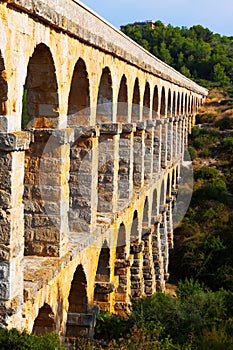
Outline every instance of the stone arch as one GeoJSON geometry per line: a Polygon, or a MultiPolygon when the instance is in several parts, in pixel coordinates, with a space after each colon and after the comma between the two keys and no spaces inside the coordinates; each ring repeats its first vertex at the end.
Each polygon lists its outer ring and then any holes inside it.
{"type": "Polygon", "coordinates": [[[135,210],[133,216],[133,220],[131,228],[131,238],[130,236],[131,241],[137,241],[139,238],[139,227],[138,214],[137,210],[135,210]]]}
{"type": "Polygon", "coordinates": [[[117,108],[117,112],[116,121],[119,122],[126,123],[128,120],[128,97],[127,80],[125,75],[123,75],[121,79],[119,91],[118,95],[117,108]]]}
{"type": "Polygon", "coordinates": [[[190,99],[189,112],[191,114],[193,114],[193,97],[191,94],[190,99]]]}
{"type": "Polygon", "coordinates": [[[105,242],[101,249],[98,261],[98,263],[95,280],[97,282],[109,282],[110,280],[110,250],[108,246],[106,240],[105,242]]]}
{"type": "Polygon", "coordinates": [[[181,107],[181,115],[185,114],[184,113],[184,94],[182,91],[180,103],[181,107]]]}
{"type": "Polygon", "coordinates": [[[54,62],[52,55],[49,48],[45,44],[41,43],[35,49],[33,54],[29,60],[26,79],[24,88],[22,118],[22,128],[56,128],[58,124],[58,118],[59,114],[58,111],[59,106],[58,91],[58,87],[54,62]]]}
{"type": "Polygon", "coordinates": [[[74,68],[72,80],[69,94],[68,105],[68,126],[75,125],[73,126],[85,125],[89,125],[90,115],[90,103],[89,86],[89,82],[88,75],[85,63],[80,57],[74,68]]]}
{"type": "Polygon", "coordinates": [[[158,206],[158,195],[156,187],[153,192],[152,205],[152,218],[156,216],[157,216],[158,206]]]}
{"type": "Polygon", "coordinates": [[[146,82],[144,94],[143,103],[143,120],[145,120],[149,119],[150,115],[150,86],[148,82],[146,82]]]}
{"type": "Polygon", "coordinates": [[[83,313],[87,312],[88,303],[87,296],[87,282],[85,273],[83,269],[82,265],[78,265],[73,276],[73,280],[72,281],[68,300],[69,304],[68,314],[69,313],[83,313]]]}
{"type": "Polygon", "coordinates": [[[163,211],[163,208],[165,204],[165,188],[164,181],[163,179],[160,191],[160,212],[163,211]]]}
{"type": "Polygon", "coordinates": [[[87,288],[87,282],[85,273],[83,269],[82,265],[78,265],[74,274],[71,286],[68,300],[69,306],[67,318],[66,333],[66,339],[76,338],[81,332],[83,336],[87,331],[79,321],[81,314],[87,314],[88,309],[87,288]]]}
{"type": "Polygon", "coordinates": [[[111,122],[112,120],[112,104],[113,98],[112,79],[110,69],[107,67],[105,67],[102,72],[102,73],[99,85],[98,92],[97,104],[96,119],[97,123],[102,123],[111,122]]]}
{"type": "Polygon", "coordinates": [[[179,117],[181,108],[180,97],[180,92],[178,92],[177,97],[177,114],[179,117]]]}
{"type": "Polygon", "coordinates": [[[136,122],[140,120],[140,96],[139,81],[137,77],[135,80],[133,93],[132,108],[131,120],[132,122],[136,122]]]}
{"type": "Polygon", "coordinates": [[[162,87],[161,93],[161,97],[160,112],[160,117],[165,117],[166,113],[166,100],[165,93],[165,89],[166,88],[162,87]]]}
{"type": "Polygon", "coordinates": [[[166,185],[166,198],[168,199],[170,197],[171,193],[170,189],[171,191],[171,184],[170,173],[168,173],[166,185]]]}
{"type": "Polygon", "coordinates": [[[153,100],[152,107],[152,119],[158,118],[158,111],[159,101],[158,92],[158,88],[157,84],[154,88],[153,100]]]}
{"type": "Polygon", "coordinates": [[[115,310],[118,314],[120,313],[125,314],[125,307],[127,303],[128,299],[127,287],[129,264],[127,260],[126,259],[126,231],[124,223],[122,222],[119,227],[118,231],[118,235],[116,251],[116,255],[115,268],[114,275],[118,277],[118,286],[115,292],[115,310]]]}
{"type": "Polygon", "coordinates": [[[110,282],[110,250],[108,246],[107,247],[107,242],[105,241],[101,249],[99,257],[97,269],[95,279],[94,300],[97,305],[99,305],[101,309],[106,309],[104,310],[110,311],[110,295],[113,291],[114,290],[113,286],[110,282]]]}
{"type": "Polygon", "coordinates": [[[188,106],[188,96],[186,92],[185,96],[184,105],[184,114],[186,115],[187,114],[188,106]]]}
{"type": "Polygon", "coordinates": [[[148,196],[147,196],[144,203],[143,216],[143,218],[142,223],[144,227],[148,227],[149,223],[149,203],[148,196]]]}
{"type": "Polygon", "coordinates": [[[177,112],[176,107],[177,109],[176,102],[176,93],[174,90],[173,95],[172,110],[172,115],[175,116],[177,115],[177,112]]]}
{"type": "Polygon", "coordinates": [[[8,96],[8,87],[4,72],[5,72],[5,67],[4,60],[0,49],[0,115],[6,115],[7,113],[6,100],[7,102],[8,96]]]}
{"type": "Polygon", "coordinates": [[[36,318],[34,322],[32,333],[36,334],[37,335],[43,335],[47,333],[54,332],[56,328],[56,325],[54,320],[55,316],[50,306],[46,303],[39,309],[39,311],[38,315],[36,318]]]}
{"type": "Polygon", "coordinates": [[[125,259],[125,255],[126,239],[126,231],[124,223],[122,222],[118,230],[117,246],[116,249],[116,258],[119,259],[125,259]]]}
{"type": "Polygon", "coordinates": [[[171,117],[172,108],[171,99],[171,91],[169,87],[168,91],[167,110],[167,117],[171,117]]]}

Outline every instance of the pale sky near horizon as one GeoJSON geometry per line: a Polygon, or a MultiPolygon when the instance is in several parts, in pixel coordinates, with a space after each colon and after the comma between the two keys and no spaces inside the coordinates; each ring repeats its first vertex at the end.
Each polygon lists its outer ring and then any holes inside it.
{"type": "Polygon", "coordinates": [[[118,28],[122,25],[136,21],[153,20],[161,20],[163,23],[181,27],[182,26],[190,27],[196,24],[200,24],[204,27],[208,27],[212,32],[221,34],[222,35],[233,36],[233,0],[150,0],[117,0],[113,1],[105,0],[83,0],[82,2],[95,12],[113,25],[118,28]]]}

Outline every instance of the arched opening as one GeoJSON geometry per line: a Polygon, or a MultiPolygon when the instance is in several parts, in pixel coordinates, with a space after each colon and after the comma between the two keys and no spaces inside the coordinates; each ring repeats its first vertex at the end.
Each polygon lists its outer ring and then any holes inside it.
{"type": "Polygon", "coordinates": [[[142,220],[143,227],[148,227],[149,223],[149,204],[148,197],[146,197],[144,205],[143,216],[143,222],[142,220]]]}
{"type": "Polygon", "coordinates": [[[89,125],[90,107],[89,84],[88,74],[86,68],[85,62],[80,58],[77,62],[74,69],[71,86],[69,95],[68,106],[68,125],[70,126],[89,125]]]}
{"type": "Polygon", "coordinates": [[[101,123],[110,122],[112,121],[112,98],[113,100],[112,82],[111,73],[108,67],[105,67],[102,72],[102,75],[100,80],[98,93],[97,104],[96,119],[97,123],[101,123]]]}
{"type": "Polygon", "coordinates": [[[166,111],[166,102],[165,93],[165,89],[166,88],[162,87],[161,95],[161,99],[160,112],[160,117],[165,117],[166,111]]]}
{"type": "Polygon", "coordinates": [[[127,80],[125,75],[123,75],[121,79],[121,81],[118,95],[117,112],[117,119],[116,117],[117,122],[119,122],[126,123],[128,119],[128,97],[127,84],[127,80]]]}
{"type": "Polygon", "coordinates": [[[152,219],[157,216],[158,212],[157,214],[158,206],[158,201],[157,190],[155,187],[153,194],[152,209],[152,219]]]}
{"type": "Polygon", "coordinates": [[[32,332],[33,333],[37,335],[43,335],[47,333],[54,332],[56,327],[54,317],[55,319],[55,316],[51,308],[48,304],[45,303],[39,310],[39,313],[34,322],[34,324],[32,332]]]}
{"type": "Polygon", "coordinates": [[[67,321],[66,332],[66,338],[70,339],[75,338],[79,335],[85,336],[88,331],[88,326],[84,327],[84,325],[80,322],[82,314],[87,314],[88,309],[87,292],[86,293],[87,284],[86,277],[82,265],[78,265],[74,274],[72,282],[68,300],[69,305],[67,321]]]}
{"type": "Polygon", "coordinates": [[[126,237],[126,233],[125,226],[122,222],[121,224],[118,231],[118,235],[116,251],[116,258],[119,259],[125,259],[126,256],[125,255],[126,237]]]}
{"type": "Polygon", "coordinates": [[[177,100],[177,114],[179,117],[180,113],[181,106],[180,103],[180,94],[178,91],[177,100]]]}
{"type": "Polygon", "coordinates": [[[5,67],[4,62],[1,51],[0,49],[0,115],[5,115],[7,114],[6,103],[8,96],[7,98],[8,93],[8,89],[7,82],[5,78],[5,73],[4,75],[5,67]]]}
{"type": "Polygon", "coordinates": [[[132,122],[136,122],[140,120],[140,94],[139,83],[138,78],[136,78],[134,86],[133,98],[132,105],[132,113],[131,118],[132,122]]]}
{"type": "Polygon", "coordinates": [[[139,230],[138,226],[139,222],[138,221],[138,212],[135,210],[134,212],[132,225],[131,230],[131,242],[138,241],[139,237],[139,230]]]}
{"type": "Polygon", "coordinates": [[[190,108],[189,113],[192,114],[193,114],[193,96],[190,96],[190,108]]]}
{"type": "Polygon", "coordinates": [[[181,115],[185,114],[184,113],[184,107],[185,109],[184,104],[184,95],[182,92],[181,97],[181,115]]]}
{"type": "Polygon", "coordinates": [[[158,111],[159,101],[158,92],[158,88],[157,84],[154,88],[153,102],[152,109],[152,119],[158,118],[158,111]]]}
{"type": "Polygon", "coordinates": [[[147,82],[145,87],[143,103],[143,120],[145,120],[149,119],[150,115],[150,87],[148,82],[147,82]]]}
{"type": "Polygon", "coordinates": [[[172,110],[171,99],[171,91],[169,88],[168,92],[168,96],[167,111],[167,117],[171,117],[172,110]]]}
{"type": "Polygon", "coordinates": [[[98,282],[109,282],[110,278],[110,250],[107,246],[107,245],[106,241],[104,245],[101,249],[101,251],[99,257],[98,265],[96,273],[95,281],[98,282]]]}
{"type": "Polygon", "coordinates": [[[188,106],[188,97],[186,92],[185,96],[184,105],[184,114],[186,115],[187,114],[188,106]]]}
{"type": "Polygon", "coordinates": [[[105,241],[100,253],[99,258],[98,265],[95,278],[95,282],[94,299],[95,303],[99,305],[101,309],[106,309],[104,310],[110,311],[110,294],[114,291],[114,287],[113,286],[110,282],[110,250],[107,245],[107,242],[105,241]]]}
{"type": "Polygon", "coordinates": [[[165,203],[165,192],[164,179],[162,182],[160,193],[160,212],[163,212],[165,203]]]}
{"type": "Polygon", "coordinates": [[[176,104],[176,93],[174,90],[173,95],[173,99],[172,106],[173,104],[172,109],[172,115],[175,116],[177,115],[176,104]]]}
{"type": "Polygon", "coordinates": [[[58,110],[59,106],[58,99],[58,88],[54,63],[51,53],[48,47],[43,44],[39,44],[36,48],[32,56],[29,61],[26,80],[24,88],[22,119],[22,129],[29,128],[56,128],[58,124],[58,117],[59,115],[58,110]]]}
{"type": "Polygon", "coordinates": [[[76,269],[72,280],[70,292],[68,300],[69,304],[69,308],[68,313],[83,313],[87,312],[87,304],[88,306],[87,299],[87,295],[86,291],[87,283],[85,274],[82,265],[79,265],[76,269]]]}

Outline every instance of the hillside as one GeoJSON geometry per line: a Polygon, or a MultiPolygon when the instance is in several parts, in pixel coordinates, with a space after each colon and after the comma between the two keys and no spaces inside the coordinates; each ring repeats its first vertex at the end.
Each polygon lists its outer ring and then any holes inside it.
{"type": "Polygon", "coordinates": [[[218,82],[224,85],[233,82],[233,36],[229,37],[214,33],[200,25],[196,25],[190,28],[182,27],[174,27],[170,24],[166,26],[160,21],[155,21],[155,28],[151,28],[149,24],[145,26],[123,26],[122,31],[131,38],[153,54],[185,75],[189,78],[191,78],[204,85],[207,83],[201,80],[218,82]]]}

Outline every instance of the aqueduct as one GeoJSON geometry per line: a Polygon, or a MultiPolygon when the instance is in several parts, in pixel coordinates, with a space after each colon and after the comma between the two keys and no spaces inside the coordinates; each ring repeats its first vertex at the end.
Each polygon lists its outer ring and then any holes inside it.
{"type": "Polygon", "coordinates": [[[153,294],[158,290],[164,290],[168,272],[169,250],[173,244],[172,208],[176,197],[181,165],[188,135],[194,123],[198,107],[206,97],[207,91],[151,55],[78,1],[70,0],[0,0],[0,165],[0,277],[1,327],[15,327],[38,333],[54,330],[62,336],[73,336],[81,330],[90,332],[98,307],[122,314],[130,305],[130,298],[153,294]]]}

